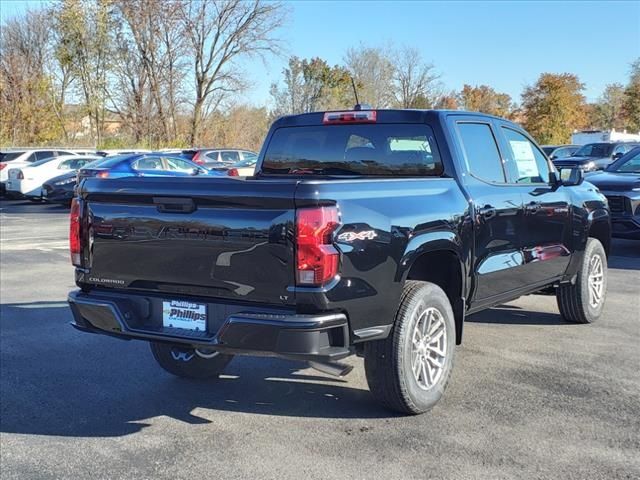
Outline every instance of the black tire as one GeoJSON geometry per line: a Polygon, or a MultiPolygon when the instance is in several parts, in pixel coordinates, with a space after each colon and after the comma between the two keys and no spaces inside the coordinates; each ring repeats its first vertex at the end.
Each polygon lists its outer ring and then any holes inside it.
{"type": "Polygon", "coordinates": [[[210,358],[204,358],[198,355],[193,348],[179,345],[163,343],[150,343],[151,352],[158,363],[164,370],[176,376],[185,378],[202,379],[217,377],[224,369],[232,359],[233,355],[216,354],[210,358]]]}
{"type": "Polygon", "coordinates": [[[589,238],[586,245],[583,259],[574,284],[569,283],[561,284],[557,289],[556,293],[558,306],[563,319],[569,322],[576,323],[591,323],[597,320],[601,315],[605,303],[607,288],[607,259],[605,251],[600,241],[594,238],[589,238]],[[589,278],[590,270],[590,266],[596,256],[599,257],[602,267],[602,293],[599,301],[596,306],[591,303],[589,278]]]}
{"type": "Polygon", "coordinates": [[[407,281],[396,313],[394,326],[387,339],[368,342],[365,346],[365,372],[370,391],[379,402],[388,409],[407,414],[418,414],[428,411],[439,401],[445,390],[453,367],[455,344],[455,325],[453,312],[448,298],[442,289],[436,285],[429,282],[407,281]],[[417,379],[412,368],[414,351],[413,344],[414,329],[421,318],[419,312],[434,308],[440,315],[443,333],[442,346],[446,347],[439,376],[430,387],[419,384],[420,372],[417,379]]]}

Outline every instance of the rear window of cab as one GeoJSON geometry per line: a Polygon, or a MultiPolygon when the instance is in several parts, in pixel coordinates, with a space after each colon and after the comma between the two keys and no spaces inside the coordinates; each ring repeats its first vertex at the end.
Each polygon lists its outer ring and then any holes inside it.
{"type": "Polygon", "coordinates": [[[352,124],[282,127],[274,131],[266,150],[261,170],[263,174],[294,174],[390,176],[440,176],[444,170],[431,128],[425,124],[369,124],[352,124]]]}

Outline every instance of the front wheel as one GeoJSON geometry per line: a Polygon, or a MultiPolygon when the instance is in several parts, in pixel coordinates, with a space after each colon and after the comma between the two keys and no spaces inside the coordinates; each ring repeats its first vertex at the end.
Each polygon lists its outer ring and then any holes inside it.
{"type": "Polygon", "coordinates": [[[387,408],[403,413],[412,414],[422,413],[432,408],[441,398],[448,382],[453,365],[455,344],[455,325],[453,312],[448,298],[442,289],[436,285],[429,282],[407,281],[396,314],[394,328],[387,339],[369,342],[365,346],[365,371],[370,390],[376,399],[387,408]]]}
{"type": "Polygon", "coordinates": [[[166,371],[179,377],[201,379],[216,377],[220,374],[232,359],[234,355],[226,355],[216,352],[201,352],[189,347],[173,344],[151,342],[150,346],[153,356],[160,366],[166,371]]]}
{"type": "Polygon", "coordinates": [[[561,284],[557,289],[557,302],[562,317],[567,321],[575,323],[592,323],[600,317],[604,306],[607,289],[607,260],[605,251],[601,243],[596,238],[589,238],[586,245],[583,259],[574,284],[561,284]]]}

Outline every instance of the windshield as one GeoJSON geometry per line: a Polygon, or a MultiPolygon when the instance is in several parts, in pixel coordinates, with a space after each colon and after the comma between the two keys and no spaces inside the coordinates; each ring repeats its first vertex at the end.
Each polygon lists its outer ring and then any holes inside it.
{"type": "Polygon", "coordinates": [[[585,145],[576,151],[573,155],[579,157],[607,157],[611,155],[614,145],[606,143],[594,143],[585,145]]]}
{"type": "Polygon", "coordinates": [[[610,165],[606,170],[611,172],[626,173],[640,173],[640,147],[634,149],[626,155],[622,157],[617,161],[610,165]]]}
{"type": "Polygon", "coordinates": [[[555,146],[544,146],[546,147],[542,147],[542,149],[547,156],[550,156],[556,148],[555,146]]]}
{"type": "Polygon", "coordinates": [[[439,176],[443,170],[433,133],[429,126],[422,124],[341,124],[343,125],[288,127],[279,128],[273,134],[267,148],[262,166],[262,173],[275,174],[357,175],[389,176],[394,175],[419,176],[439,176]]]}
{"type": "Polygon", "coordinates": [[[7,162],[15,159],[22,155],[24,152],[19,151],[17,152],[9,152],[3,153],[5,152],[0,152],[0,162],[7,162]]]}

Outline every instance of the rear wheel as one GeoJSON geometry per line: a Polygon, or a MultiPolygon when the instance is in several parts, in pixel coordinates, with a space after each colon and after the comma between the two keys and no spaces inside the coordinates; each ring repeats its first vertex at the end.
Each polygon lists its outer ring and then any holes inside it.
{"type": "Polygon", "coordinates": [[[174,375],[185,378],[192,378],[201,379],[215,377],[222,373],[224,369],[232,359],[233,355],[225,355],[214,351],[208,352],[176,344],[156,343],[150,343],[150,348],[155,359],[164,370],[174,375]]]}
{"type": "Polygon", "coordinates": [[[604,307],[607,288],[607,260],[605,251],[601,243],[596,238],[589,238],[586,245],[584,255],[580,269],[573,284],[561,284],[557,290],[557,302],[562,317],[567,321],[575,323],[591,323],[597,320],[600,316],[604,307]]]}
{"type": "Polygon", "coordinates": [[[453,364],[455,344],[455,326],[453,312],[448,298],[442,289],[436,285],[427,282],[407,281],[396,315],[394,327],[387,339],[370,342],[365,345],[365,367],[367,382],[374,397],[387,408],[403,413],[414,414],[422,413],[432,408],[441,398],[448,382],[453,364]]]}

